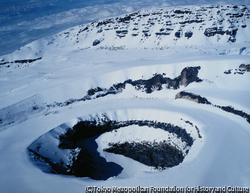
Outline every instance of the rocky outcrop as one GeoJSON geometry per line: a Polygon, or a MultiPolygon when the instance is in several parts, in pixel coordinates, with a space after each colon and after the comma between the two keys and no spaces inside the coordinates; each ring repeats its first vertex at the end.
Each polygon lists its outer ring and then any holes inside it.
{"type": "Polygon", "coordinates": [[[183,161],[184,157],[183,152],[170,145],[165,141],[157,143],[158,142],[152,142],[144,141],[140,143],[136,142],[128,143],[130,142],[120,143],[114,143],[108,145],[112,146],[104,150],[111,153],[112,153],[124,155],[124,156],[129,157],[146,165],[156,167],[154,168],[160,169],[164,169],[168,167],[172,167],[177,165],[183,161]]]}
{"type": "Polygon", "coordinates": [[[214,106],[219,108],[223,110],[224,111],[235,114],[236,115],[240,116],[246,119],[250,125],[250,115],[240,110],[237,110],[230,106],[224,106],[214,105],[214,106]]]}
{"type": "MultiPolygon", "coordinates": [[[[44,109],[49,109],[57,107],[62,107],[70,105],[74,103],[84,101],[96,99],[102,97],[109,95],[113,95],[121,93],[125,89],[128,84],[133,86],[137,90],[149,94],[153,92],[162,90],[163,89],[178,89],[182,86],[187,86],[194,82],[201,82],[202,80],[198,77],[198,73],[201,67],[197,66],[198,67],[187,67],[183,69],[178,77],[172,79],[168,77],[165,77],[165,74],[154,74],[152,78],[148,79],[131,80],[131,79],[125,81],[121,83],[114,84],[108,88],[104,88],[98,87],[89,89],[86,94],[86,95],[81,98],[76,99],[72,98],[64,102],[55,102],[51,104],[45,104],[37,106],[38,105],[25,105],[24,104],[25,108],[20,110],[20,108],[16,111],[11,111],[11,114],[5,112],[8,110],[4,109],[0,110],[0,126],[4,126],[12,124],[18,122],[26,120],[29,113],[32,114],[40,112],[46,110],[44,109]],[[24,112],[26,113],[20,113],[20,111],[24,112]]],[[[10,108],[16,108],[14,103],[14,106],[10,106],[10,108]]],[[[20,104],[27,102],[25,101],[20,104]]]]}
{"type": "Polygon", "coordinates": [[[175,99],[184,99],[192,101],[197,103],[206,104],[210,104],[212,103],[208,101],[205,97],[201,97],[200,95],[195,95],[195,94],[183,91],[182,91],[178,93],[177,93],[175,97],[175,99]]]}
{"type": "Polygon", "coordinates": [[[236,40],[236,36],[238,29],[233,29],[224,31],[222,27],[213,27],[211,28],[207,28],[204,33],[204,35],[208,37],[215,36],[216,34],[220,35],[224,35],[225,34],[229,36],[228,41],[235,42],[236,40]]]}
{"type": "Polygon", "coordinates": [[[91,45],[95,46],[101,43],[101,41],[97,39],[93,42],[93,44],[91,45]]]}
{"type": "Polygon", "coordinates": [[[233,74],[238,74],[242,75],[246,72],[250,72],[250,64],[241,64],[239,67],[233,70],[234,69],[230,69],[223,72],[226,74],[231,74],[233,71],[233,74]]]}
{"type": "Polygon", "coordinates": [[[22,63],[20,64],[28,63],[32,63],[38,60],[41,60],[43,58],[41,57],[34,59],[27,59],[21,60],[17,60],[10,62],[2,60],[0,63],[0,65],[10,64],[15,63],[22,63]]]}
{"type": "Polygon", "coordinates": [[[48,107],[61,106],[66,106],[76,102],[95,99],[97,98],[104,97],[111,94],[117,94],[121,93],[125,89],[127,84],[129,84],[133,86],[136,90],[144,92],[148,94],[152,93],[153,92],[162,90],[163,88],[170,89],[177,89],[181,87],[179,86],[187,86],[192,83],[195,82],[201,82],[202,80],[198,77],[198,73],[200,69],[200,65],[196,67],[188,67],[184,68],[179,76],[173,79],[166,77],[164,77],[164,74],[156,74],[151,78],[146,80],[142,79],[136,80],[130,80],[132,79],[127,80],[122,83],[113,84],[110,88],[104,88],[98,87],[89,89],[84,97],[79,99],[71,99],[63,103],[55,103],[51,105],[47,105],[48,107]]]}
{"type": "MultiPolygon", "coordinates": [[[[119,37],[118,39],[125,38],[132,35],[134,42],[143,43],[149,39],[157,45],[166,46],[161,40],[164,38],[164,43],[167,37],[167,41],[177,41],[184,37],[188,39],[195,37],[197,33],[201,33],[204,35],[204,39],[212,38],[216,35],[216,41],[224,41],[226,38],[228,42],[233,43],[237,41],[237,33],[240,30],[245,30],[247,26],[247,22],[250,18],[249,9],[245,6],[235,6],[232,5],[228,6],[206,6],[208,7],[201,6],[177,9],[163,9],[151,11],[136,12],[121,17],[106,19],[108,20],[94,22],[79,30],[81,33],[85,29],[92,29],[85,33],[85,37],[89,32],[94,33],[101,33],[103,38],[107,35],[106,31],[114,31],[116,35],[114,38],[119,37]],[[170,39],[173,38],[170,33],[174,33],[174,39],[170,39]],[[228,36],[225,38],[221,38],[221,36],[228,36]]],[[[190,42],[186,43],[190,45],[190,42]]]]}
{"type": "Polygon", "coordinates": [[[198,73],[199,69],[200,71],[200,66],[196,67],[187,67],[182,70],[180,78],[180,85],[182,85],[186,86],[193,82],[201,82],[202,80],[197,77],[198,73]]]}
{"type": "Polygon", "coordinates": [[[216,44],[217,41],[219,44],[244,43],[244,39],[249,39],[248,30],[247,26],[250,18],[250,11],[248,7],[243,5],[235,7],[232,5],[224,5],[222,6],[192,6],[175,9],[174,8],[160,9],[149,11],[142,11],[100,21],[96,21],[86,25],[77,27],[74,30],[63,32],[50,39],[48,43],[53,44],[54,40],[58,38],[62,38],[58,42],[69,41],[64,39],[71,39],[73,45],[77,49],[88,49],[92,47],[103,49],[113,49],[113,47],[144,48],[152,48],[167,49],[171,46],[179,45],[178,42],[183,38],[190,40],[200,37],[198,41],[181,41],[181,46],[200,46],[209,43],[216,44]],[[246,38],[236,38],[240,34],[245,34],[246,38]],[[96,41],[94,40],[99,38],[103,40],[96,41]],[[129,44],[132,40],[134,44],[129,44]],[[201,42],[208,42],[204,44],[201,42]],[[149,44],[146,42],[152,42],[149,44]]]}
{"type": "Polygon", "coordinates": [[[250,64],[242,64],[239,66],[239,70],[240,68],[243,72],[244,71],[250,72],[250,64]]]}

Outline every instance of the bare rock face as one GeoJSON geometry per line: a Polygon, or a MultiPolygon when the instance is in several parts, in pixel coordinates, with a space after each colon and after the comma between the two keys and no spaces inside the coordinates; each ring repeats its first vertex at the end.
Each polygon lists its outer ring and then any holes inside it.
{"type": "Polygon", "coordinates": [[[239,67],[239,69],[243,69],[245,71],[250,72],[250,64],[245,65],[247,64],[241,64],[239,67]]]}
{"type": "Polygon", "coordinates": [[[199,95],[198,95],[191,93],[183,91],[180,92],[175,95],[175,99],[184,99],[192,101],[198,103],[212,105],[214,107],[216,107],[222,109],[222,110],[227,112],[230,113],[240,116],[246,119],[249,124],[250,122],[250,115],[246,113],[243,111],[235,109],[231,106],[222,106],[214,104],[213,104],[204,97],[202,97],[199,95]]]}
{"type": "Polygon", "coordinates": [[[89,89],[84,97],[79,99],[71,99],[62,103],[55,103],[51,105],[51,104],[46,107],[65,106],[69,105],[75,102],[90,100],[106,96],[112,94],[112,95],[121,93],[125,88],[126,90],[126,85],[129,84],[133,86],[136,90],[144,92],[148,94],[165,89],[175,89],[175,90],[180,88],[180,86],[187,86],[192,83],[195,82],[199,82],[203,81],[198,77],[199,70],[201,69],[200,65],[195,67],[187,67],[183,69],[180,75],[175,78],[164,77],[165,73],[161,74],[154,74],[152,78],[147,79],[143,79],[133,80],[129,79],[121,83],[114,84],[108,88],[104,88],[98,87],[89,89]]]}
{"type": "Polygon", "coordinates": [[[250,15],[250,11],[248,6],[242,5],[237,6],[229,5],[213,6],[194,6],[184,7],[176,9],[172,8],[151,10],[152,11],[140,11],[119,17],[106,19],[107,20],[97,21],[81,26],[74,28],[74,30],[63,32],[52,37],[48,41],[49,44],[53,44],[55,39],[60,38],[60,42],[69,41],[78,49],[87,49],[95,47],[96,48],[114,50],[118,48],[153,48],[168,49],[169,46],[181,45],[194,46],[203,46],[211,43],[228,45],[236,43],[244,43],[245,40],[250,38],[248,31],[250,15]],[[245,38],[237,38],[242,34],[244,34],[245,38]],[[133,40],[133,44],[129,43],[133,40]],[[196,41],[197,37],[200,40],[196,41]]]}
{"type": "Polygon", "coordinates": [[[180,81],[180,85],[182,85],[186,86],[191,83],[194,82],[199,82],[202,80],[197,77],[198,73],[199,69],[200,71],[200,66],[197,67],[188,67],[184,68],[182,72],[181,71],[180,81]]]}
{"type": "Polygon", "coordinates": [[[184,157],[183,152],[171,146],[165,142],[158,142],[160,143],[155,142],[151,143],[147,141],[146,141],[139,143],[135,142],[131,143],[128,142],[115,144],[110,144],[110,148],[105,149],[105,151],[112,153],[124,155],[124,156],[129,157],[142,163],[149,166],[152,166],[158,169],[163,169],[167,167],[172,167],[177,165],[183,161],[184,157]]]}
{"type": "Polygon", "coordinates": [[[211,102],[209,102],[206,98],[202,97],[199,95],[195,95],[195,94],[183,91],[182,91],[178,93],[177,93],[175,97],[175,99],[181,99],[179,98],[189,100],[197,103],[206,104],[211,104],[211,102]]]}

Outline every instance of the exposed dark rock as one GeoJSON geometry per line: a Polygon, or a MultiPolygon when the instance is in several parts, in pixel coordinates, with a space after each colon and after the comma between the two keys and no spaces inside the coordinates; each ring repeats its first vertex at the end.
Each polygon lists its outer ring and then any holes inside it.
{"type": "MultiPolygon", "coordinates": [[[[238,69],[235,69],[234,74],[238,74],[242,75],[246,72],[250,72],[250,64],[241,64],[238,69]]],[[[231,74],[232,73],[232,69],[226,71],[223,73],[227,74],[231,74]]],[[[246,47],[240,49],[242,50],[239,52],[242,52],[245,48],[246,47]]]]}
{"type": "Polygon", "coordinates": [[[84,29],[80,29],[77,35],[77,36],[81,33],[88,30],[90,28],[86,27],[84,29]]]}
{"type": "Polygon", "coordinates": [[[222,27],[216,28],[218,27],[214,27],[212,28],[207,28],[204,33],[205,36],[210,37],[216,35],[216,34],[223,35],[225,34],[230,36],[228,40],[232,42],[235,42],[236,41],[235,37],[237,33],[238,29],[233,29],[230,31],[228,30],[224,31],[223,32],[222,27]]]}
{"type": "Polygon", "coordinates": [[[231,14],[230,18],[235,18],[233,17],[237,18],[241,17],[245,14],[241,13],[237,13],[235,14],[231,14]]]}
{"type": "Polygon", "coordinates": [[[103,91],[103,89],[99,87],[96,87],[98,88],[88,90],[88,92],[87,92],[89,96],[91,96],[95,94],[97,92],[103,91]]]}
{"type": "Polygon", "coordinates": [[[0,65],[3,65],[11,63],[23,63],[21,64],[26,63],[30,63],[34,62],[38,60],[41,60],[43,58],[41,57],[34,59],[17,60],[16,60],[13,62],[1,62],[0,65]]]}
{"type": "Polygon", "coordinates": [[[179,150],[168,144],[164,141],[159,143],[155,142],[151,143],[152,142],[143,141],[142,143],[134,142],[130,143],[128,142],[115,144],[113,143],[108,145],[112,146],[104,150],[111,153],[112,153],[124,155],[124,156],[129,157],[142,163],[149,166],[152,166],[159,169],[164,169],[167,167],[172,167],[177,165],[183,161],[184,157],[183,153],[179,150]]]}
{"type": "Polygon", "coordinates": [[[201,138],[202,138],[201,133],[200,135],[200,131],[196,125],[195,127],[198,134],[198,137],[201,138]]]}
{"type": "Polygon", "coordinates": [[[119,34],[127,34],[128,32],[128,30],[117,30],[116,33],[119,34]]]}
{"type": "Polygon", "coordinates": [[[250,115],[242,111],[234,109],[233,107],[229,106],[224,106],[214,105],[214,106],[219,108],[227,112],[232,113],[236,115],[240,116],[247,119],[247,120],[250,125],[250,115]]]}
{"type": "Polygon", "coordinates": [[[180,78],[180,85],[182,85],[186,86],[193,82],[201,82],[202,80],[198,78],[198,73],[201,67],[199,66],[197,67],[187,67],[182,70],[180,78]]]}
{"type": "Polygon", "coordinates": [[[193,33],[194,32],[188,31],[190,32],[185,32],[185,37],[189,38],[188,39],[192,37],[193,33]]]}
{"type": "Polygon", "coordinates": [[[93,42],[93,46],[95,46],[101,43],[101,41],[97,39],[93,42]]]}
{"type": "Polygon", "coordinates": [[[134,15],[129,15],[122,18],[120,18],[119,17],[118,22],[122,22],[125,23],[130,21],[131,20],[131,16],[132,16],[134,15]]]}
{"type": "Polygon", "coordinates": [[[193,101],[197,103],[206,104],[210,104],[212,103],[208,101],[205,97],[201,97],[200,95],[195,95],[195,94],[183,91],[182,91],[178,93],[177,93],[175,97],[175,99],[179,99],[180,98],[189,100],[193,101]]]}
{"type": "MultiPolygon", "coordinates": [[[[106,30],[116,32],[116,37],[124,38],[128,34],[132,36],[134,41],[145,43],[148,39],[155,43],[155,46],[159,46],[159,41],[155,41],[153,37],[157,36],[157,39],[161,39],[161,36],[165,36],[170,35],[171,31],[175,31],[174,41],[179,41],[179,38],[193,38],[194,34],[190,32],[184,32],[190,30],[203,34],[203,36],[211,38],[217,35],[226,35],[228,43],[236,42],[236,40],[238,29],[244,32],[243,34],[247,33],[245,29],[250,16],[248,8],[243,5],[235,9],[231,6],[220,6],[222,7],[213,6],[208,8],[200,7],[177,9],[176,10],[170,9],[161,9],[145,13],[136,12],[122,17],[113,18],[94,22],[79,30],[78,34],[86,31],[86,37],[89,31],[93,35],[91,31],[101,33],[106,30]],[[129,30],[133,31],[138,29],[138,25],[147,27],[143,29],[142,34],[136,33],[129,33],[129,30]],[[206,25],[207,17],[212,26],[207,26],[205,30],[202,26],[206,25]],[[165,26],[171,26],[171,30],[167,30],[165,26]],[[123,33],[122,30],[126,30],[123,33]]],[[[224,43],[225,39],[218,36],[216,41],[224,43]]],[[[162,47],[168,46],[167,42],[161,43],[162,47]]],[[[109,33],[103,33],[104,38],[109,33]]],[[[66,35],[74,36],[75,35],[70,33],[66,35]]],[[[111,48],[106,45],[106,49],[111,48]]],[[[91,46],[89,44],[86,48],[91,46]]],[[[169,38],[168,41],[172,41],[169,38]]]]}
{"type": "Polygon", "coordinates": [[[181,38],[183,33],[181,32],[183,31],[178,31],[175,33],[175,37],[180,38],[181,38]]]}
{"type": "Polygon", "coordinates": [[[30,63],[34,62],[38,60],[41,60],[43,58],[41,57],[34,59],[18,60],[15,60],[14,63],[30,63]]]}
{"type": "Polygon", "coordinates": [[[179,10],[175,10],[174,13],[179,14],[191,14],[193,12],[191,11],[183,10],[185,11],[179,10]]]}
{"type": "MultiPolygon", "coordinates": [[[[185,121],[184,119],[184,122],[190,124],[192,127],[193,125],[193,123],[189,121],[185,121]]],[[[181,120],[183,120],[182,118],[181,120]]]]}
{"type": "Polygon", "coordinates": [[[232,70],[231,68],[230,70],[224,71],[225,74],[231,74],[232,70]]]}
{"type": "Polygon", "coordinates": [[[39,107],[35,105],[35,106],[32,107],[33,110],[38,110],[39,108],[39,107]]]}
{"type": "Polygon", "coordinates": [[[244,69],[245,71],[250,72],[250,64],[244,65],[246,64],[242,64],[238,67],[241,69],[244,69]]]}
{"type": "Polygon", "coordinates": [[[170,35],[170,33],[164,32],[158,32],[154,33],[158,36],[161,35],[170,35]]]}
{"type": "Polygon", "coordinates": [[[1,62],[0,65],[10,64],[9,63],[9,62],[1,62]]]}
{"type": "Polygon", "coordinates": [[[223,35],[226,33],[221,29],[223,28],[212,27],[214,28],[207,28],[204,33],[205,36],[209,37],[213,36],[217,34],[223,35]]]}
{"type": "Polygon", "coordinates": [[[111,23],[114,23],[114,20],[112,19],[108,19],[101,22],[98,22],[96,26],[97,27],[103,26],[104,24],[104,26],[111,23]]]}
{"type": "Polygon", "coordinates": [[[104,120],[102,119],[100,124],[98,124],[98,120],[88,121],[82,121],[78,123],[71,129],[69,128],[65,134],[60,136],[60,142],[59,147],[65,149],[74,149],[77,147],[77,143],[82,140],[83,140],[100,135],[106,132],[107,132],[132,125],[145,126],[152,127],[158,129],[162,129],[169,132],[169,133],[173,133],[177,135],[177,137],[182,139],[182,141],[184,141],[189,145],[191,146],[193,144],[193,140],[191,136],[186,132],[186,130],[179,127],[171,124],[151,121],[144,120],[146,121],[137,120],[123,121],[119,122],[110,120],[108,119],[104,120]]]}
{"type": "Polygon", "coordinates": [[[205,21],[206,20],[186,20],[188,21],[179,22],[179,24],[186,24],[197,23],[201,23],[205,21]]]}
{"type": "Polygon", "coordinates": [[[151,36],[151,34],[149,33],[144,33],[144,36],[147,37],[151,36]]]}

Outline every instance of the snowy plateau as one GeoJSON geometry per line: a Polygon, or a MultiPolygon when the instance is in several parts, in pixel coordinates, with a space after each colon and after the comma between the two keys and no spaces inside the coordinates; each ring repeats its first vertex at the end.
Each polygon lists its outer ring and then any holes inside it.
{"type": "Polygon", "coordinates": [[[117,17],[104,19],[71,28],[52,36],[37,40],[10,54],[0,56],[0,178],[1,192],[84,192],[86,186],[122,187],[127,186],[156,187],[177,186],[182,187],[191,186],[221,187],[225,186],[250,187],[250,42],[250,5],[207,5],[205,6],[183,6],[139,11],[117,17]]]}

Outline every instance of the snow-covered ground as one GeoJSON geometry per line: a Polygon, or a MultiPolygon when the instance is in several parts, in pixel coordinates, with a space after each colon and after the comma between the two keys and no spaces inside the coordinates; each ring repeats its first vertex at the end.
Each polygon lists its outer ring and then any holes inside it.
{"type": "MultiPolygon", "coordinates": [[[[0,61],[0,182],[1,192],[84,192],[86,186],[102,186],[106,187],[119,186],[165,187],[170,186],[204,186],[208,187],[229,186],[250,187],[250,126],[248,121],[242,117],[222,110],[211,105],[199,104],[192,101],[174,98],[181,91],[185,91],[205,97],[213,104],[223,106],[231,106],[235,109],[250,114],[249,86],[250,72],[237,73],[241,64],[250,64],[250,40],[249,31],[250,21],[248,13],[249,5],[243,13],[243,17],[238,17],[241,13],[230,5],[228,11],[236,16],[232,18],[223,11],[226,7],[218,7],[210,12],[211,16],[220,9],[221,13],[212,21],[204,17],[205,27],[199,30],[200,22],[190,22],[185,26],[180,25],[181,18],[171,17],[173,32],[161,40],[155,34],[163,27],[156,23],[148,28],[152,36],[145,36],[143,23],[156,16],[154,11],[140,19],[131,20],[129,24],[125,24],[102,27],[116,28],[126,28],[125,38],[117,36],[117,29],[107,30],[102,34],[97,32],[100,28],[96,27],[101,19],[93,25],[87,24],[69,29],[50,37],[41,39],[25,46],[13,53],[1,56],[0,61]],[[46,173],[33,162],[27,149],[32,144],[40,143],[45,154],[55,162],[59,162],[60,158],[56,157],[55,151],[66,160],[71,156],[69,150],[61,150],[57,147],[59,134],[66,133],[66,128],[75,126],[80,120],[89,120],[93,117],[99,117],[104,114],[111,120],[123,121],[136,120],[147,120],[174,124],[184,129],[193,137],[194,141],[182,163],[176,166],[160,171],[124,156],[103,151],[109,144],[128,141],[139,142],[145,141],[158,142],[168,139],[170,145],[176,145],[184,151],[186,145],[174,134],[150,127],[133,125],[104,133],[97,138],[98,151],[108,162],[112,161],[122,167],[123,171],[118,175],[105,180],[94,180],[90,178],[46,173]],[[88,94],[90,89],[101,88],[103,93],[113,86],[128,80],[149,80],[157,74],[173,80],[181,76],[184,68],[200,66],[197,76],[202,82],[192,82],[188,85],[182,84],[176,89],[170,88],[162,84],[162,89],[153,86],[151,93],[146,93],[144,89],[139,89],[131,84],[125,84],[125,88],[120,90],[115,94],[109,94],[99,97],[88,94]],[[204,36],[205,28],[218,27],[223,26],[224,33],[211,36],[204,36]],[[131,35],[133,30],[132,21],[139,24],[139,35],[133,39],[131,35]],[[193,31],[193,36],[188,39],[185,35],[179,38],[174,34],[181,29],[184,35],[187,31],[193,31]],[[237,32],[234,36],[230,31],[231,27],[229,19],[237,32]],[[92,45],[96,39],[101,41],[96,46],[92,45]],[[78,35],[79,31],[84,30],[87,26],[89,31],[85,30],[78,35]],[[236,41],[229,41],[231,35],[236,41]],[[220,24],[221,16],[225,20],[220,24]],[[231,70],[231,74],[226,74],[227,70],[231,70]],[[200,139],[196,127],[200,133],[200,139]]],[[[179,10],[191,10],[196,13],[198,6],[170,7],[166,11],[179,10]]],[[[190,16],[189,21],[195,20],[190,16]]],[[[133,12],[132,8],[126,12],[133,12]]],[[[184,4],[193,4],[188,2],[184,4]]]]}

